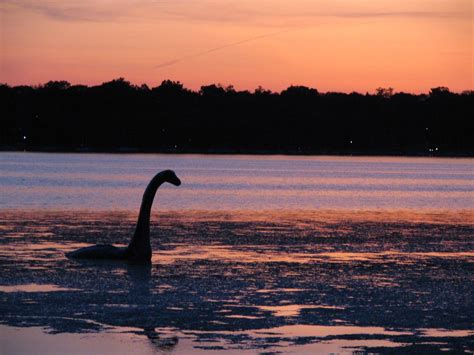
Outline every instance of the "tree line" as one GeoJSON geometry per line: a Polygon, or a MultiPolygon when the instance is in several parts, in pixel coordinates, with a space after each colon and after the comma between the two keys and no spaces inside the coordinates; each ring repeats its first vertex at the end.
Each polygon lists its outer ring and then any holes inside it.
{"type": "Polygon", "coordinates": [[[18,86],[0,85],[0,149],[68,151],[130,151],[163,152],[241,153],[322,154],[474,155],[474,91],[454,93],[445,87],[436,87],[426,94],[395,93],[392,88],[378,88],[374,94],[323,92],[304,86],[291,86],[278,93],[260,87],[252,92],[235,90],[233,86],[207,85],[196,91],[187,89],[179,82],[167,80],[152,89],[145,85],[138,86],[121,78],[96,86],[72,85],[66,81],[53,81],[37,86],[18,86]]]}

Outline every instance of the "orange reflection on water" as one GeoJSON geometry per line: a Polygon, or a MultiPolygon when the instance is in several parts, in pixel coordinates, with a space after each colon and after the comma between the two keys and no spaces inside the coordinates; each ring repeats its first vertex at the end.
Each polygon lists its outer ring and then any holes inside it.
{"type": "Polygon", "coordinates": [[[418,259],[439,258],[465,258],[467,262],[474,263],[474,252],[409,252],[395,251],[373,252],[322,252],[316,253],[292,252],[291,253],[275,250],[270,246],[266,246],[263,252],[254,251],[252,246],[248,246],[245,251],[240,245],[238,249],[228,246],[217,246],[213,245],[199,246],[175,245],[173,249],[166,251],[159,251],[154,253],[152,262],[159,264],[162,263],[171,263],[184,260],[218,260],[242,263],[273,263],[277,262],[294,263],[324,262],[345,263],[367,261],[384,263],[391,262],[406,263],[408,258],[412,264],[418,259]]]}
{"type": "Polygon", "coordinates": [[[331,306],[325,305],[306,305],[288,304],[290,305],[268,306],[258,306],[259,309],[272,312],[275,316],[282,317],[291,317],[296,316],[300,314],[301,310],[306,309],[333,309],[344,310],[344,307],[331,306]]]}
{"type": "Polygon", "coordinates": [[[438,329],[427,329],[421,328],[423,329],[417,329],[424,335],[422,336],[431,337],[465,337],[474,335],[474,331],[472,330],[460,330],[438,329]]]}
{"type": "Polygon", "coordinates": [[[79,289],[66,288],[60,287],[56,285],[50,284],[23,284],[19,285],[7,286],[4,285],[0,286],[0,292],[4,292],[8,293],[15,292],[48,292],[71,291],[79,291],[79,289]]]}
{"type": "Polygon", "coordinates": [[[268,329],[268,331],[255,331],[252,333],[256,336],[262,336],[266,337],[270,335],[275,335],[289,337],[293,337],[297,336],[302,337],[306,336],[319,337],[325,337],[333,335],[344,335],[365,334],[396,335],[410,335],[410,332],[388,330],[381,327],[365,327],[344,325],[332,326],[306,325],[299,324],[301,325],[290,325],[268,329]]]}
{"type": "Polygon", "coordinates": [[[208,245],[204,246],[184,245],[179,245],[168,251],[159,251],[153,254],[152,262],[157,263],[171,263],[184,260],[223,260],[244,263],[267,262],[283,262],[306,263],[311,261],[318,256],[314,254],[296,253],[289,254],[284,252],[272,251],[270,247],[264,252],[253,251],[251,246],[248,246],[248,250],[234,249],[229,246],[222,246],[208,245]]]}
{"type": "Polygon", "coordinates": [[[179,212],[162,212],[160,220],[178,218],[184,222],[274,222],[273,228],[278,228],[277,223],[291,223],[302,227],[327,223],[356,222],[384,222],[435,223],[465,225],[474,225],[474,210],[469,209],[452,211],[448,210],[428,209],[421,210],[411,209],[385,209],[381,210],[365,209],[361,209],[356,211],[351,209],[316,209],[310,210],[302,209],[290,210],[286,209],[268,210],[236,210],[220,212],[219,211],[197,210],[198,209],[179,212]]]}

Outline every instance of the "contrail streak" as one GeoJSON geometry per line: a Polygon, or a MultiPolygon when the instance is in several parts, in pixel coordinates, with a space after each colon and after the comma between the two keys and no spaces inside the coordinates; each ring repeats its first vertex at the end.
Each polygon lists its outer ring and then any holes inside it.
{"type": "Polygon", "coordinates": [[[279,35],[283,33],[294,31],[296,29],[289,29],[280,31],[269,33],[262,35],[249,38],[235,42],[230,43],[226,44],[216,47],[191,55],[173,59],[159,64],[153,68],[160,68],[173,65],[180,62],[184,60],[190,59],[198,57],[214,52],[227,48],[240,45],[245,43],[262,39],[279,35]]]}

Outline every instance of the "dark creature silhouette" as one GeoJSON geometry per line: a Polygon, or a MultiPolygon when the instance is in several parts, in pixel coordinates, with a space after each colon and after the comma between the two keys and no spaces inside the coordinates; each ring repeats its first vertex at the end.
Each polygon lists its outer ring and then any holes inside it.
{"type": "Polygon", "coordinates": [[[151,248],[149,231],[150,229],[150,215],[153,202],[157,189],[165,182],[178,186],[182,183],[173,171],[169,170],[165,170],[155,175],[148,185],[144,193],[141,205],[138,219],[134,235],[130,243],[127,247],[118,247],[111,245],[96,245],[79,249],[66,254],[67,258],[84,259],[101,259],[124,260],[138,264],[146,264],[151,263],[152,250],[151,248]]]}

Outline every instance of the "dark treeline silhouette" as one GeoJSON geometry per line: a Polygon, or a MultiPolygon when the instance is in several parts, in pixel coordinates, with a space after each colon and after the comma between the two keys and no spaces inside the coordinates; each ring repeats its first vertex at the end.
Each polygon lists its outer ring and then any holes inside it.
{"type": "Polygon", "coordinates": [[[232,86],[208,85],[197,91],[187,90],[180,82],[164,81],[159,87],[136,86],[121,78],[95,86],[72,85],[65,81],[53,81],[34,87],[0,85],[0,145],[2,149],[77,151],[126,151],[246,153],[333,154],[465,155],[472,156],[474,151],[474,92],[453,93],[444,87],[433,88],[428,94],[393,93],[393,89],[378,88],[375,94],[343,93],[320,93],[315,89],[302,86],[292,86],[278,94],[259,87],[253,92],[235,90],[232,86]]]}

